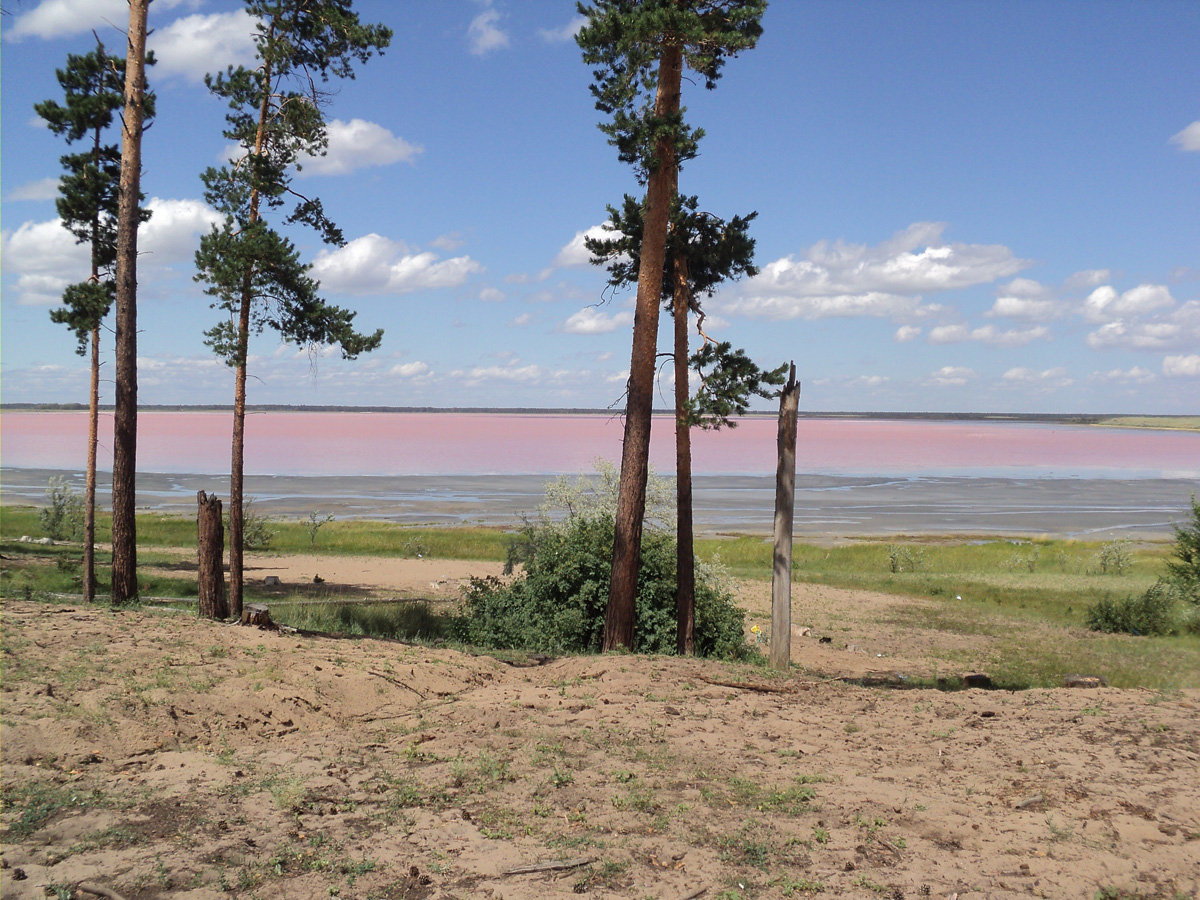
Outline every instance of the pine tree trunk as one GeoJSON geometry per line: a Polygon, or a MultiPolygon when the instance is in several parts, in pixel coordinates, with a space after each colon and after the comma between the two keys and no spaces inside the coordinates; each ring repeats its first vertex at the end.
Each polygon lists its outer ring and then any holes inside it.
{"type": "Polygon", "coordinates": [[[251,299],[249,293],[249,277],[247,277],[239,317],[238,358],[235,379],[235,393],[231,464],[229,531],[230,578],[229,597],[230,615],[240,618],[243,610],[244,568],[243,558],[244,518],[244,462],[246,387],[246,363],[248,351],[249,317],[251,299]]]}
{"type": "Polygon", "coordinates": [[[777,443],[777,475],[774,534],[770,663],[775,668],[785,672],[790,665],[791,651],[791,567],[794,511],[795,455],[796,450],[798,405],[800,387],[795,378],[795,362],[790,365],[789,380],[781,393],[777,443]]]}
{"type": "Polygon", "coordinates": [[[225,595],[223,568],[224,534],[222,519],[222,503],[216,495],[209,496],[203,491],[199,491],[198,499],[198,613],[201,618],[224,619],[230,615],[225,595]]]}
{"type": "Polygon", "coordinates": [[[690,280],[686,256],[679,254],[675,260],[674,283],[674,366],[676,433],[677,534],[677,652],[681,655],[695,655],[695,576],[691,449],[690,437],[691,431],[687,407],[690,391],[689,378],[688,317],[691,304],[690,280]]]}
{"type": "Polygon", "coordinates": [[[95,601],[96,578],[95,573],[95,516],[96,470],[98,435],[98,406],[100,351],[100,328],[98,324],[92,329],[91,347],[89,413],[89,427],[85,492],[84,526],[83,585],[85,602],[90,603],[95,601]]]}
{"type": "MultiPolygon", "coordinates": [[[[677,162],[673,144],[664,138],[656,149],[657,166],[649,175],[639,272],[627,404],[609,596],[602,645],[604,651],[633,645],[636,620],[636,599],[647,480],[658,325],[670,209],[677,183],[677,162]]],[[[682,68],[682,48],[677,42],[664,46],[659,66],[655,116],[667,116],[679,110],[682,68]]]]}
{"type": "Polygon", "coordinates": [[[137,237],[140,191],[141,147],[145,83],[144,72],[148,0],[128,0],[130,12],[126,61],[125,103],[123,115],[116,269],[116,373],[114,431],[112,555],[112,601],[115,606],[137,597],[135,500],[136,480],[137,398],[137,326],[136,305],[137,283],[137,237]]]}

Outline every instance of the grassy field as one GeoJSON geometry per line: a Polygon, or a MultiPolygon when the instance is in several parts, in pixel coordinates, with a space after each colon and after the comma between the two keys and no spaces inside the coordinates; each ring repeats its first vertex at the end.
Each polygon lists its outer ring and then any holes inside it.
{"type": "MultiPolygon", "coordinates": [[[[1015,687],[1053,684],[1063,671],[1104,671],[1114,684],[1157,688],[1200,687],[1200,636],[1146,637],[1096,635],[1083,629],[1085,610],[1103,598],[1119,600],[1143,592],[1163,573],[1170,544],[1037,539],[1020,541],[980,537],[945,539],[895,537],[830,546],[797,544],[792,555],[795,582],[874,592],[910,599],[876,615],[871,627],[972,638],[971,651],[938,650],[933,655],[950,669],[968,662],[963,655],[985,645],[991,671],[1004,683],[1015,687]]],[[[335,521],[321,527],[314,543],[301,522],[272,522],[271,554],[315,553],[320,555],[502,561],[512,536],[502,531],[477,528],[430,529],[361,521],[335,521]]],[[[427,640],[442,636],[446,609],[405,602],[350,603],[334,595],[317,604],[311,596],[282,597],[269,595],[275,619],[305,629],[427,640]]],[[[0,518],[0,592],[5,598],[79,594],[79,545],[19,543],[20,535],[41,535],[36,509],[5,507],[0,518]]],[[[140,576],[141,593],[145,598],[190,600],[196,596],[194,563],[188,554],[195,542],[195,522],[186,518],[147,514],[138,518],[139,564],[156,571],[140,576]]],[[[719,561],[733,578],[750,585],[770,582],[772,546],[761,537],[732,536],[697,540],[699,558],[719,561]]],[[[101,596],[107,592],[107,552],[98,553],[101,596]]],[[[247,602],[268,599],[255,584],[247,584],[247,602]]],[[[102,541],[108,537],[108,520],[103,518],[97,531],[102,541]]],[[[839,626],[831,620],[820,625],[833,633],[839,626]]]]}
{"type": "Polygon", "coordinates": [[[1100,419],[1097,424],[1105,426],[1200,431],[1200,416],[1121,416],[1100,419]]]}

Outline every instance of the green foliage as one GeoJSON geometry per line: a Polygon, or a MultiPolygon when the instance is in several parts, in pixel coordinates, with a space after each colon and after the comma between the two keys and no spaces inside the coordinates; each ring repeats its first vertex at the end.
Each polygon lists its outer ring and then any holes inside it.
{"type": "Polygon", "coordinates": [[[578,10],[587,20],[576,36],[585,63],[594,67],[591,89],[596,108],[611,118],[599,126],[616,148],[620,159],[635,166],[642,180],[660,164],[657,154],[661,140],[673,145],[678,162],[694,158],[703,131],[685,126],[682,111],[662,116],[655,115],[654,104],[660,56],[667,43],[682,47],[684,66],[700,76],[708,89],[714,89],[726,58],[753,47],[762,31],[761,20],[767,0],[641,0],[596,0],[591,4],[578,3],[578,10]]]}
{"type": "MultiPolygon", "coordinates": [[[[68,326],[77,339],[77,352],[84,356],[91,333],[108,313],[116,293],[111,273],[116,259],[116,217],[119,197],[120,149],[116,142],[105,143],[104,137],[113,127],[117,111],[123,106],[125,59],[108,54],[103,44],[98,40],[96,49],[84,55],[68,54],[66,67],[55,72],[63,94],[63,101],[47,100],[33,106],[52,132],[70,143],[86,142],[84,151],[60,157],[64,172],[59,183],[60,193],[55,205],[63,226],[73,233],[79,243],[89,244],[91,257],[91,278],[68,286],[63,296],[64,306],[50,311],[51,321],[68,326]]],[[[146,117],[154,117],[154,95],[146,95],[146,117]]],[[[149,210],[139,212],[141,222],[149,219],[149,210]]]]}
{"type": "Polygon", "coordinates": [[[1175,539],[1172,551],[1172,559],[1167,562],[1168,577],[1179,589],[1185,600],[1193,604],[1200,605],[1200,505],[1194,492],[1190,499],[1191,512],[1189,521],[1181,525],[1174,525],[1175,539]]]}
{"type": "Polygon", "coordinates": [[[39,522],[46,535],[54,540],[80,540],[83,534],[84,514],[84,505],[82,496],[72,488],[64,476],[50,478],[46,493],[49,505],[39,511],[39,522]]]}
{"type": "Polygon", "coordinates": [[[1106,598],[1089,608],[1086,614],[1086,624],[1090,630],[1108,633],[1123,633],[1135,635],[1162,635],[1175,633],[1179,627],[1178,615],[1179,593],[1173,584],[1161,580],[1145,592],[1116,601],[1106,598]]]}
{"type": "Polygon", "coordinates": [[[331,77],[353,78],[353,62],[364,62],[389,44],[392,31],[380,25],[361,25],[348,0],[315,0],[309,3],[281,5],[270,0],[247,0],[246,7],[256,23],[256,68],[229,67],[226,72],[206,76],[206,86],[230,105],[224,136],[235,142],[242,156],[223,167],[208,169],[202,176],[206,199],[225,219],[204,236],[196,255],[197,279],[229,318],[206,332],[206,343],[231,366],[245,365],[247,334],[238,320],[243,307],[248,307],[249,330],[258,333],[268,327],[297,345],[337,344],[346,360],[379,347],[383,331],[362,335],[353,329],[354,312],[328,304],[317,295],[318,285],[308,274],[293,243],[268,224],[265,214],[294,199],[296,204],[280,224],[300,223],[313,227],[327,244],[344,244],[342,233],[325,215],[320,200],[299,194],[290,187],[305,158],[324,154],[328,141],[323,105],[329,93],[320,86],[331,77]]]}
{"type": "MultiPolygon", "coordinates": [[[[614,528],[612,516],[602,514],[590,517],[576,515],[559,524],[544,518],[525,527],[517,540],[515,556],[523,572],[507,583],[498,578],[474,579],[468,590],[464,608],[454,627],[456,637],[468,643],[502,649],[521,649],[550,653],[595,652],[600,651],[611,574],[614,528]]],[[[637,594],[634,653],[674,653],[676,648],[675,543],[673,535],[652,529],[644,533],[637,594]]],[[[744,616],[715,566],[697,565],[696,592],[696,651],[700,655],[739,659],[747,654],[742,628],[744,616]]]]}
{"type": "MultiPolygon", "coordinates": [[[[256,550],[260,551],[269,549],[273,539],[279,532],[273,527],[275,523],[267,516],[256,511],[253,507],[254,499],[249,497],[243,505],[242,517],[243,515],[242,545],[244,550],[256,550]]],[[[223,515],[225,529],[228,535],[230,528],[230,512],[227,508],[223,515]]]]}
{"type": "Polygon", "coordinates": [[[1097,563],[1102,574],[1124,575],[1134,562],[1127,538],[1104,543],[1097,557],[1097,563]]]}
{"type": "MultiPolygon", "coordinates": [[[[552,519],[563,513],[568,517],[595,518],[603,516],[615,519],[619,490],[619,471],[611,460],[596,457],[593,461],[595,475],[573,478],[561,476],[546,484],[543,503],[539,506],[539,516],[552,519]]],[[[644,520],[654,527],[666,527],[674,519],[676,486],[673,479],[658,476],[651,465],[648,469],[644,520]]],[[[510,550],[509,559],[514,559],[510,550]]]]}
{"type": "Polygon", "coordinates": [[[322,517],[318,511],[311,511],[305,523],[305,527],[309,537],[310,548],[315,546],[315,542],[320,529],[326,524],[334,520],[333,514],[328,514],[322,517]]]}

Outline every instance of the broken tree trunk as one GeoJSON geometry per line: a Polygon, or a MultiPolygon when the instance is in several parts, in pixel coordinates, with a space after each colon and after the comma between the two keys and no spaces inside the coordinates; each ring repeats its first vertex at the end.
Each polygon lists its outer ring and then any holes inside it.
{"type": "Polygon", "coordinates": [[[229,613],[225,590],[223,563],[224,545],[224,529],[222,521],[222,503],[216,495],[208,495],[202,490],[198,495],[198,610],[201,617],[212,619],[226,619],[229,613]]]}
{"type": "Polygon", "coordinates": [[[271,620],[268,607],[263,604],[244,604],[240,619],[241,625],[253,625],[263,629],[275,630],[276,626],[271,620]]]}
{"type": "Polygon", "coordinates": [[[781,395],[778,435],[778,457],[774,533],[770,662],[773,668],[786,671],[790,663],[791,649],[791,563],[794,511],[795,458],[799,390],[793,361],[790,367],[789,379],[781,395]]]}

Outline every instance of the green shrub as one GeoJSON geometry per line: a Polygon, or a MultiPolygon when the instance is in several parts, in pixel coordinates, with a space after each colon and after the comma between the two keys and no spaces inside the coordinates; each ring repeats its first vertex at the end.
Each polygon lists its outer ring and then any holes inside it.
{"type": "Polygon", "coordinates": [[[1109,633],[1124,633],[1136,635],[1162,635],[1177,632],[1181,624],[1179,613],[1179,591],[1172,583],[1161,580],[1144,593],[1116,601],[1107,598],[1087,609],[1086,624],[1091,630],[1109,633]]]}
{"type": "MultiPolygon", "coordinates": [[[[521,564],[522,572],[509,582],[497,578],[473,579],[467,592],[464,608],[454,626],[455,636],[467,643],[503,649],[521,649],[551,653],[596,652],[600,650],[610,580],[614,526],[612,517],[605,513],[593,517],[573,516],[560,523],[543,518],[526,526],[514,543],[510,561],[521,564]]],[[[633,651],[640,653],[674,653],[676,645],[676,546],[673,534],[651,529],[643,534],[633,651]]],[[[738,659],[748,652],[743,633],[744,613],[734,604],[732,592],[716,565],[699,564],[696,581],[696,650],[699,655],[738,659]]]]}
{"type": "Polygon", "coordinates": [[[1194,492],[1191,496],[1191,521],[1183,525],[1174,525],[1175,541],[1172,553],[1173,559],[1167,562],[1168,578],[1179,590],[1184,599],[1200,607],[1200,505],[1194,492]]]}
{"type": "Polygon", "coordinates": [[[46,490],[49,506],[39,511],[39,521],[47,536],[54,540],[81,540],[83,535],[84,513],[84,504],[82,496],[72,488],[65,477],[51,477],[46,490]]]}

